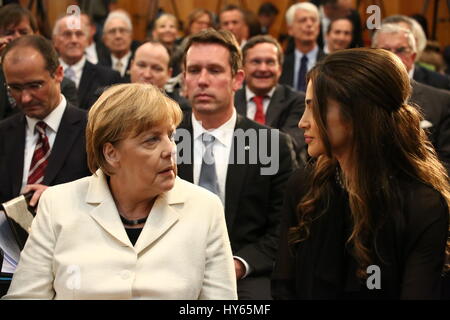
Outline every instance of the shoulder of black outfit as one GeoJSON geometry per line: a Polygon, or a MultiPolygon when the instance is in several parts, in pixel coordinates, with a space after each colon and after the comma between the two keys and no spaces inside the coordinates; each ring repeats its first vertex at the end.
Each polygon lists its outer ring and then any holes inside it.
{"type": "Polygon", "coordinates": [[[413,79],[419,82],[441,89],[450,90],[450,76],[433,71],[426,68],[418,64],[415,64],[414,74],[413,75],[413,79]]]}

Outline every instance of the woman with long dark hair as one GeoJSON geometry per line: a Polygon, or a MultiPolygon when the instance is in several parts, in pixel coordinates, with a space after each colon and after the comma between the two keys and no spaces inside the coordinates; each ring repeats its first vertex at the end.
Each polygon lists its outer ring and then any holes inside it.
{"type": "Polygon", "coordinates": [[[371,49],[353,49],[335,52],[315,66],[307,75],[306,109],[298,125],[304,130],[309,154],[313,159],[308,167],[300,170],[292,177],[287,188],[279,252],[272,281],[272,293],[275,299],[339,299],[354,298],[423,299],[440,297],[442,273],[448,268],[450,243],[449,238],[449,217],[450,189],[446,171],[438,159],[425,131],[420,128],[421,115],[417,108],[408,104],[411,91],[409,77],[400,60],[388,51],[371,49]]]}

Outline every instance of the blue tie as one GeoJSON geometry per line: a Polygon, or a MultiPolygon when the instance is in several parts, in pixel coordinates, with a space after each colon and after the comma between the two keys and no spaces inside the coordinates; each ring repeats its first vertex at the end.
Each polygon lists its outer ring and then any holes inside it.
{"type": "Polygon", "coordinates": [[[297,82],[297,89],[300,91],[305,91],[306,89],[306,77],[307,69],[308,59],[306,55],[303,55],[300,62],[300,67],[297,82]]]}
{"type": "Polygon", "coordinates": [[[205,151],[202,158],[202,164],[201,168],[199,181],[199,185],[205,188],[219,196],[220,196],[219,192],[219,188],[216,171],[213,151],[213,147],[215,139],[215,137],[207,133],[203,133],[202,138],[203,143],[205,147],[205,151]]]}

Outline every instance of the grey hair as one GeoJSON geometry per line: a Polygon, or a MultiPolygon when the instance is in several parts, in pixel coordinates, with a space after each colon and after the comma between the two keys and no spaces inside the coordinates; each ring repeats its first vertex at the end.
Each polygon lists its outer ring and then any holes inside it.
{"type": "Polygon", "coordinates": [[[317,17],[319,21],[320,18],[319,11],[316,5],[313,4],[308,2],[304,2],[300,3],[297,3],[290,6],[285,15],[287,25],[291,26],[294,20],[295,14],[297,10],[302,9],[306,11],[314,13],[317,17]]]}
{"type": "Polygon", "coordinates": [[[412,51],[415,53],[417,52],[416,42],[412,32],[409,30],[396,24],[392,23],[385,23],[387,24],[382,24],[380,29],[377,30],[374,34],[372,38],[372,46],[373,48],[377,48],[378,42],[378,38],[379,34],[395,34],[404,33],[407,38],[408,44],[412,51]]]}
{"type": "Polygon", "coordinates": [[[104,24],[103,31],[105,34],[106,32],[106,27],[111,20],[115,19],[119,19],[126,23],[131,32],[132,30],[133,32],[133,27],[130,16],[124,11],[122,10],[117,10],[110,12],[106,19],[104,24]]]}
{"type": "Polygon", "coordinates": [[[410,30],[413,34],[416,42],[416,46],[417,52],[416,61],[419,59],[427,44],[427,39],[424,31],[421,25],[414,19],[404,15],[392,15],[382,20],[382,24],[388,24],[386,23],[392,24],[392,23],[396,24],[402,22],[408,25],[410,30]]]}

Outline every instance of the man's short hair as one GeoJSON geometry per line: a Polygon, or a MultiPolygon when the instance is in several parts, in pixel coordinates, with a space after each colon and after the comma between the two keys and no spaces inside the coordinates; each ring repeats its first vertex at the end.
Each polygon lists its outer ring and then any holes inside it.
{"type": "Polygon", "coordinates": [[[417,52],[416,61],[419,59],[421,54],[424,50],[426,46],[427,42],[427,38],[423,29],[421,25],[415,20],[407,16],[403,15],[393,15],[389,16],[382,20],[382,24],[393,24],[404,23],[408,25],[415,38],[417,52]]]}
{"type": "Polygon", "coordinates": [[[286,12],[285,16],[287,25],[291,26],[294,20],[296,11],[300,9],[310,12],[314,13],[317,17],[318,21],[320,18],[318,7],[313,4],[308,2],[304,2],[300,3],[297,3],[290,6],[286,12]]]}
{"type": "Polygon", "coordinates": [[[131,19],[127,12],[122,10],[116,10],[109,13],[105,21],[103,29],[103,32],[106,33],[106,27],[111,20],[115,19],[119,19],[126,23],[126,24],[130,31],[134,30],[133,29],[133,26],[131,20],[131,19]]]}
{"type": "Polygon", "coordinates": [[[279,11],[277,7],[273,4],[270,2],[266,2],[262,4],[261,5],[258,10],[258,15],[262,15],[269,16],[273,15],[274,16],[278,15],[279,11]]]}
{"type": "Polygon", "coordinates": [[[32,13],[27,9],[22,7],[18,4],[13,3],[4,6],[0,8],[0,33],[10,26],[17,26],[21,22],[24,17],[28,19],[30,26],[35,34],[38,30],[38,25],[36,20],[32,13]]]}
{"type": "Polygon", "coordinates": [[[2,53],[1,61],[5,62],[5,57],[7,57],[8,53],[18,48],[25,48],[27,47],[32,48],[39,52],[43,58],[45,63],[45,68],[52,76],[60,64],[57,53],[52,44],[51,41],[39,35],[28,35],[17,38],[9,43],[2,53]]]}
{"type": "Polygon", "coordinates": [[[231,68],[233,77],[242,67],[242,55],[241,50],[234,35],[230,31],[226,30],[215,30],[211,28],[202,31],[189,37],[184,51],[183,58],[183,64],[186,68],[186,54],[189,49],[192,45],[196,43],[209,44],[218,44],[224,47],[228,50],[230,54],[229,61],[231,68]]]}
{"type": "Polygon", "coordinates": [[[245,64],[245,62],[247,55],[248,50],[261,43],[269,43],[274,45],[277,49],[277,56],[279,64],[282,65],[284,56],[282,48],[280,44],[276,39],[269,35],[258,35],[251,38],[247,41],[242,49],[243,60],[245,64]]]}
{"type": "Polygon", "coordinates": [[[220,20],[220,15],[224,12],[237,10],[237,11],[241,12],[243,19],[245,19],[245,14],[242,8],[236,5],[232,4],[227,4],[229,5],[224,6],[221,10],[219,14],[219,22],[220,20]]]}
{"type": "Polygon", "coordinates": [[[329,34],[332,28],[333,24],[337,21],[342,20],[346,20],[351,24],[352,28],[352,33],[354,28],[353,22],[348,18],[346,17],[341,17],[339,18],[338,18],[331,20],[327,28],[326,34],[329,34]]]}
{"type": "Polygon", "coordinates": [[[374,34],[372,38],[372,47],[378,48],[378,38],[380,34],[396,34],[403,33],[405,34],[407,38],[408,44],[412,52],[416,53],[417,49],[415,39],[413,33],[409,30],[397,24],[387,23],[386,24],[382,24],[380,29],[377,30],[374,34]]]}

